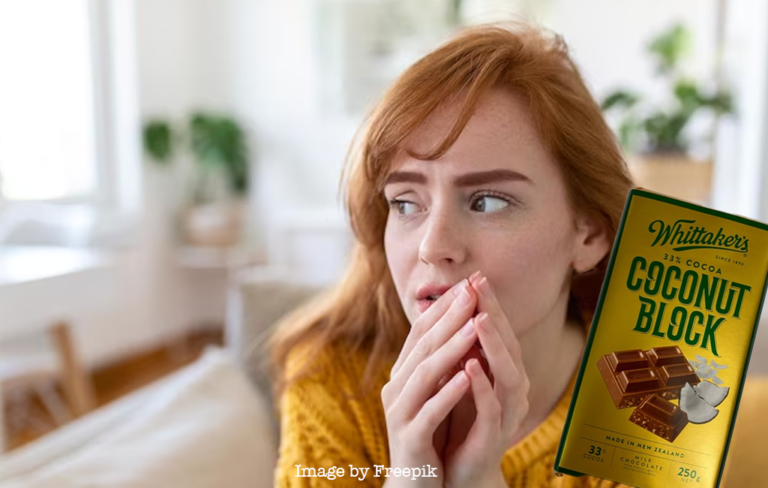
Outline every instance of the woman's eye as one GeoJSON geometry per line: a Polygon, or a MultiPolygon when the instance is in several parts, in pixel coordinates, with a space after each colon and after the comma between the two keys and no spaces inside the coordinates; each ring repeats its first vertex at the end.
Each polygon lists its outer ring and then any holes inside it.
{"type": "Polygon", "coordinates": [[[393,199],[389,202],[390,207],[396,210],[398,214],[403,215],[410,215],[417,212],[418,208],[415,203],[403,200],[393,199]]]}
{"type": "Polygon", "coordinates": [[[487,195],[481,196],[472,201],[471,206],[471,210],[478,212],[484,212],[488,213],[500,210],[509,206],[509,202],[503,198],[487,195]]]}

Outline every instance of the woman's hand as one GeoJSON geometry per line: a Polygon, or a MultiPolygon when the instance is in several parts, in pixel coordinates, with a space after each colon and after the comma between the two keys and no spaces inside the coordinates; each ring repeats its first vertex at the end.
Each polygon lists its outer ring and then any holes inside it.
{"type": "MultiPolygon", "coordinates": [[[[390,380],[382,389],[381,396],[385,412],[390,451],[390,467],[413,468],[428,464],[437,468],[438,478],[420,478],[419,486],[443,486],[445,480],[442,459],[447,427],[447,417],[456,404],[470,390],[470,378],[464,370],[459,370],[445,383],[440,380],[450,374],[453,368],[477,341],[477,335],[471,319],[477,305],[477,295],[467,280],[462,280],[427,309],[414,323],[397,360],[391,371],[390,380]]],[[[408,486],[417,486],[408,478],[408,486]]]]}
{"type": "Polygon", "coordinates": [[[472,286],[477,292],[479,313],[473,321],[482,347],[490,367],[492,379],[487,376],[477,359],[470,359],[466,362],[464,370],[470,379],[471,388],[451,414],[450,430],[444,460],[446,477],[445,487],[484,486],[497,486],[502,479],[500,466],[503,455],[509,448],[528,410],[529,381],[524,369],[520,345],[506,316],[493,293],[486,277],[473,275],[472,286]]]}

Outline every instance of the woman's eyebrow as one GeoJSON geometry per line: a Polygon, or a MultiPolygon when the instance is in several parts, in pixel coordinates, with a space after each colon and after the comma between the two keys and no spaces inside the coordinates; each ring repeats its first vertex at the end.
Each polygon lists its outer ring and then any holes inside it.
{"type": "Polygon", "coordinates": [[[454,183],[455,187],[465,187],[476,186],[501,181],[519,181],[533,183],[531,179],[521,173],[512,170],[504,169],[497,169],[488,171],[468,173],[455,178],[454,183]]]}
{"type": "MultiPolygon", "coordinates": [[[[497,169],[485,171],[468,173],[459,176],[454,179],[454,185],[457,187],[466,187],[477,186],[494,182],[503,181],[519,181],[533,183],[531,179],[521,173],[512,170],[504,169],[497,169]]],[[[382,186],[384,187],[390,184],[406,182],[425,184],[428,178],[422,173],[410,171],[394,171],[387,176],[382,186]]]]}

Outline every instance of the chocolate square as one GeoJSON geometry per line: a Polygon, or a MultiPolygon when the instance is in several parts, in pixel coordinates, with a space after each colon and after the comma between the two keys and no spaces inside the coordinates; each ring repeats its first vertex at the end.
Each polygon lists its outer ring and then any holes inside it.
{"type": "Polygon", "coordinates": [[[656,435],[672,443],[688,423],[688,419],[687,414],[676,405],[661,397],[657,394],[652,394],[647,396],[633,412],[629,419],[630,421],[656,435]]]}
{"type": "Polygon", "coordinates": [[[678,399],[683,385],[687,382],[693,385],[698,384],[700,380],[678,346],[655,347],[647,351],[639,349],[614,352],[603,356],[599,359],[597,365],[616,408],[625,408],[639,405],[649,395],[655,393],[667,400],[678,399]]]}

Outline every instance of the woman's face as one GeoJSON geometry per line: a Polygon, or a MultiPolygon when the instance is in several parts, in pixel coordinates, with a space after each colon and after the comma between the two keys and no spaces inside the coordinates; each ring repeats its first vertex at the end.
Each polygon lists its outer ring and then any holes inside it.
{"type": "MultiPolygon", "coordinates": [[[[523,99],[508,90],[493,90],[486,95],[459,137],[446,154],[436,161],[426,161],[413,158],[403,151],[396,157],[384,187],[384,196],[391,205],[385,231],[385,253],[398,294],[410,324],[433,302],[427,295],[437,295],[478,269],[486,276],[516,333],[521,336],[541,322],[563,321],[566,313],[572,269],[583,271],[595,265],[607,250],[607,243],[602,253],[589,250],[588,227],[580,224],[569,207],[564,182],[557,166],[539,139],[523,99]]],[[[458,106],[448,105],[430,116],[408,139],[406,147],[417,153],[427,153],[443,139],[454,123],[458,106]]]]}

